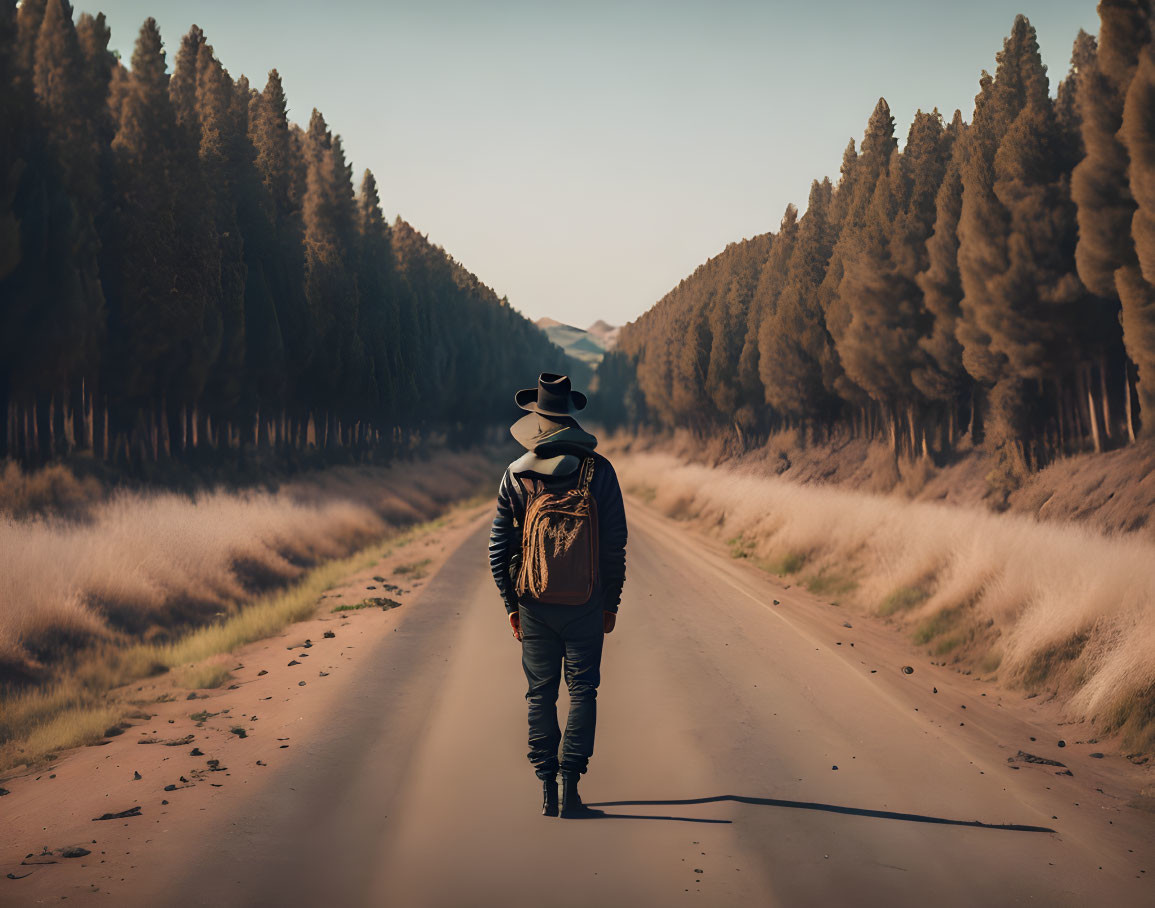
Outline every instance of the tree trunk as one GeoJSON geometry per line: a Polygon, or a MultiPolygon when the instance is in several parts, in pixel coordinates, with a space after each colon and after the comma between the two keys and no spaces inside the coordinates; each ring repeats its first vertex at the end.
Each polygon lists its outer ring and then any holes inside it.
{"type": "Polygon", "coordinates": [[[94,455],[100,460],[107,460],[109,451],[107,400],[102,398],[98,390],[91,395],[91,404],[94,455]]]}
{"type": "Polygon", "coordinates": [[[1072,417],[1072,423],[1075,428],[1074,434],[1077,441],[1078,450],[1083,448],[1083,440],[1087,435],[1082,416],[1082,409],[1079,400],[1079,390],[1077,386],[1075,393],[1069,396],[1070,406],[1072,417]]]}
{"type": "Polygon", "coordinates": [[[36,450],[38,463],[43,464],[48,462],[52,456],[52,429],[51,410],[49,396],[42,394],[37,394],[34,401],[34,423],[36,450]]]}
{"type": "Polygon", "coordinates": [[[0,461],[14,455],[14,416],[10,380],[6,370],[0,368],[0,411],[5,415],[5,423],[4,430],[0,437],[0,461]]]}
{"type": "Polygon", "coordinates": [[[1108,440],[1112,438],[1112,420],[1110,410],[1109,394],[1106,375],[1107,371],[1106,357],[1101,354],[1098,364],[1098,370],[1100,382],[1100,398],[1102,410],[1102,421],[1104,437],[1108,440]]]}
{"type": "Polygon", "coordinates": [[[26,465],[32,462],[35,452],[35,432],[33,408],[23,401],[20,405],[21,414],[20,418],[22,439],[20,447],[21,460],[26,465]]]}
{"type": "Polygon", "coordinates": [[[59,394],[53,394],[50,398],[49,405],[52,440],[52,452],[54,457],[59,457],[68,453],[68,441],[66,433],[66,423],[63,397],[59,394]]]}
{"type": "Polygon", "coordinates": [[[80,450],[90,450],[92,443],[87,416],[89,395],[86,381],[82,380],[79,384],[73,388],[70,407],[71,413],[72,437],[75,447],[80,450]]]}
{"type": "Polygon", "coordinates": [[[1130,369],[1130,364],[1124,361],[1124,380],[1125,402],[1125,411],[1129,442],[1134,443],[1136,438],[1132,399],[1132,387],[1130,369]]]}
{"type": "Polygon", "coordinates": [[[1102,453],[1102,442],[1094,398],[1089,379],[1090,365],[1080,372],[1080,379],[1086,398],[1093,444],[1095,453],[1102,453]]]}
{"type": "Polygon", "coordinates": [[[149,438],[153,463],[159,462],[161,450],[160,426],[161,420],[158,416],[157,406],[154,401],[149,411],[149,438]]]}
{"type": "Polygon", "coordinates": [[[979,394],[978,385],[974,384],[971,390],[971,399],[970,416],[968,428],[968,432],[974,445],[979,444],[978,429],[978,402],[979,394]]]}

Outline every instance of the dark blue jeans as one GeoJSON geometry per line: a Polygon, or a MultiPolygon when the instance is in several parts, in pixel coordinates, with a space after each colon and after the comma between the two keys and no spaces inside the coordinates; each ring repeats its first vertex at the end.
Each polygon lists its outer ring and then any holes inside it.
{"type": "Polygon", "coordinates": [[[519,608],[522,639],[522,661],[528,684],[529,758],[539,779],[553,779],[560,768],[563,773],[584,773],[593,751],[596,719],[596,698],[600,677],[600,664],[604,640],[603,609],[600,597],[595,595],[589,604],[581,606],[522,603],[519,608]],[[563,668],[571,704],[563,743],[557,716],[556,704],[563,668]]]}

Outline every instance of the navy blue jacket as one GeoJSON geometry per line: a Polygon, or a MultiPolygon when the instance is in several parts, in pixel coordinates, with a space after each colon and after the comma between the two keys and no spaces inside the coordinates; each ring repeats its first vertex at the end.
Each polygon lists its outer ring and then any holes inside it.
{"type": "MultiPolygon", "coordinates": [[[[622,495],[616,474],[610,462],[602,455],[586,450],[573,450],[580,456],[594,456],[595,464],[590,489],[597,506],[599,552],[598,583],[594,596],[601,595],[605,611],[617,612],[625,577],[625,549],[627,538],[627,528],[622,495]]],[[[513,613],[519,606],[514,580],[520,561],[527,492],[508,467],[498,488],[497,511],[490,534],[489,553],[492,574],[508,612],[513,613]]],[[[547,489],[556,491],[575,488],[581,469],[565,476],[549,476],[532,473],[519,474],[540,478],[547,489]]]]}

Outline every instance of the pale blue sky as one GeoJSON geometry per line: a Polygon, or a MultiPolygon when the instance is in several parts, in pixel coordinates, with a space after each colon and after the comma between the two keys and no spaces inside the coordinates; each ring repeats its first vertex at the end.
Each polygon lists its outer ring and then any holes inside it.
{"type": "Polygon", "coordinates": [[[113,31],[112,45],[128,59],[140,24],[148,14],[158,19],[170,57],[191,23],[200,24],[228,70],[261,86],[273,66],[282,72],[293,118],[304,124],[315,105],[344,140],[358,178],[366,166],[376,173],[387,215],[401,214],[531,318],[547,315],[584,327],[599,317],[617,325],[635,317],[726,243],[775,228],[788,201],[804,204],[811,178],[836,174],[847,138],[859,138],[878,96],[886,96],[903,135],[916,109],[962,110],[969,120],[980,70],[990,68],[1016,13],[1024,12],[1036,27],[1053,85],[1066,71],[1076,30],[1098,31],[1094,0],[924,0],[772,2],[547,2],[436,0],[409,3],[330,0],[303,5],[267,0],[74,0],[79,11],[105,11],[113,31]]]}

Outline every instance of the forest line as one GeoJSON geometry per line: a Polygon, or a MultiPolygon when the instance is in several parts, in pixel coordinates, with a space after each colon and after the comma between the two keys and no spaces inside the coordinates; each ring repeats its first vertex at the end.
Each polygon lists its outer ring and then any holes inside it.
{"type": "Polygon", "coordinates": [[[1063,453],[1118,446],[1155,427],[1155,146],[1155,50],[1152,5],[1144,0],[1102,3],[1099,39],[1079,31],[1070,68],[1053,98],[1033,27],[1020,15],[996,58],[995,74],[982,73],[970,123],[957,110],[949,122],[937,111],[916,113],[900,152],[889,105],[880,98],[859,146],[850,140],[838,180],[814,180],[804,215],[788,205],[778,231],[730,244],[622,330],[618,346],[601,365],[599,401],[610,425],[682,427],[703,435],[729,432],[747,446],[786,426],[811,437],[840,432],[888,439],[897,456],[949,456],[964,438],[987,447],[995,463],[991,482],[1008,487],[1063,453]]]}
{"type": "Polygon", "coordinates": [[[383,217],[375,177],[367,169],[356,194],[342,142],[315,109],[306,129],[290,122],[280,75],[273,69],[262,91],[230,76],[196,25],[181,39],[170,73],[156,20],[144,22],[128,68],[109,49],[110,33],[103,15],[74,17],[69,0],[0,0],[0,358],[0,453],[30,466],[80,451],[131,469],[160,460],[219,459],[222,453],[261,450],[289,457],[314,448],[333,461],[387,456],[414,436],[435,432],[463,441],[508,418],[512,404],[492,388],[514,388],[541,369],[566,370],[567,358],[535,326],[455,260],[400,218],[390,226],[383,217]]]}

